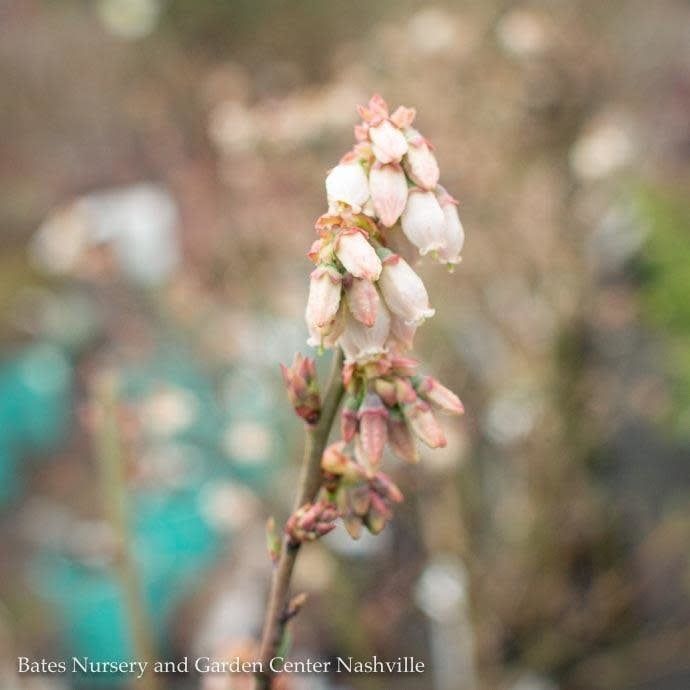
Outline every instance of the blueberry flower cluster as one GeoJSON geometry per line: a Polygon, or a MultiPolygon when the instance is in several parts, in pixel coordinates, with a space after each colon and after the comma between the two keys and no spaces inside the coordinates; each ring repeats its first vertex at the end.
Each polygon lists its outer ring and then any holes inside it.
{"type": "MultiPolygon", "coordinates": [[[[291,535],[326,533],[329,521],[340,516],[352,536],[358,536],[363,526],[378,534],[390,518],[392,505],[402,500],[402,494],[380,468],[386,446],[406,462],[418,461],[417,440],[434,449],[447,443],[434,413],[462,414],[463,408],[459,398],[433,378],[417,374],[417,362],[407,356],[418,327],[434,315],[424,283],[412,266],[419,257],[428,256],[451,267],[459,262],[465,236],[454,199],[439,183],[439,168],[430,144],[413,126],[415,110],[401,106],[391,114],[382,98],[376,94],[367,105],[358,107],[362,122],[355,127],[356,144],[326,176],[328,211],[315,222],[318,236],[308,255],[316,266],[311,274],[306,316],[310,344],[322,348],[341,348],[344,354],[343,381],[346,393],[341,413],[341,440],[327,448],[322,458],[323,484],[316,504],[300,508],[311,530],[298,530],[301,518],[291,521],[291,535]]],[[[296,410],[305,420],[318,419],[318,393],[315,387],[313,367],[301,360],[283,373],[296,410]]]]}
{"type": "Polygon", "coordinates": [[[465,235],[457,211],[457,203],[439,183],[439,168],[429,143],[412,125],[416,111],[400,106],[391,116],[381,96],[373,96],[367,106],[360,106],[359,111],[363,121],[355,127],[357,143],[328,174],[326,181],[328,212],[317,220],[316,226],[319,236],[308,255],[317,266],[312,273],[306,315],[311,344],[326,347],[341,346],[348,361],[357,361],[387,352],[410,349],[416,328],[434,314],[424,283],[411,266],[418,257],[428,255],[450,266],[459,262],[465,235]]]}

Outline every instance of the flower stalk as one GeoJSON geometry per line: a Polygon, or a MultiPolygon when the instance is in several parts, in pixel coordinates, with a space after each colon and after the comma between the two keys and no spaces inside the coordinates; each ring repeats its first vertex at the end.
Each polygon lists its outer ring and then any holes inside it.
{"type": "MultiPolygon", "coordinates": [[[[262,662],[262,672],[257,674],[256,690],[270,690],[273,676],[270,670],[270,660],[275,657],[283,641],[287,623],[294,615],[290,615],[290,585],[295,564],[302,542],[294,540],[291,535],[285,534],[277,563],[274,570],[270,589],[268,606],[258,659],[262,662]]],[[[338,348],[333,355],[330,376],[323,396],[319,421],[315,425],[305,426],[305,444],[300,481],[294,508],[296,512],[305,505],[313,502],[320,488],[321,476],[321,461],[344,391],[341,379],[342,353],[338,348]]]]}
{"type": "Polygon", "coordinates": [[[307,255],[314,263],[305,315],[310,345],[334,351],[331,375],[323,396],[319,390],[313,361],[298,355],[290,368],[282,367],[288,395],[297,414],[305,421],[306,442],[297,498],[280,543],[269,529],[269,552],[275,566],[260,650],[261,671],[257,675],[256,690],[270,690],[274,682],[269,663],[284,645],[287,624],[304,604],[303,597],[291,598],[290,583],[301,544],[321,538],[335,528],[338,518],[354,540],[365,530],[378,535],[393,517],[393,507],[404,499],[401,491],[381,469],[387,449],[409,464],[419,461],[418,441],[433,449],[446,446],[446,439],[435,413],[462,414],[464,408],[457,396],[432,377],[417,373],[418,362],[408,356],[417,329],[435,314],[424,283],[413,267],[420,257],[428,257],[452,268],[459,260],[465,237],[453,197],[439,184],[439,168],[430,143],[412,125],[417,112],[402,105],[391,114],[381,96],[374,95],[367,105],[357,108],[363,121],[354,128],[357,143],[326,176],[327,212],[316,220],[317,238],[307,255]],[[327,445],[342,397],[346,396],[339,422],[342,439],[327,445]]]}

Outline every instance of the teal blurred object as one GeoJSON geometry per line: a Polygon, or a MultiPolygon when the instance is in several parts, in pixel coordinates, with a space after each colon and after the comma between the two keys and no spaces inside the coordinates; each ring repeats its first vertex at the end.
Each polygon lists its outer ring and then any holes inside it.
{"type": "Polygon", "coordinates": [[[7,429],[9,428],[4,426],[0,428],[0,505],[3,505],[14,498],[18,492],[20,485],[18,474],[19,457],[9,438],[7,438],[7,429]]]}
{"type": "Polygon", "coordinates": [[[199,572],[209,564],[217,552],[219,545],[219,536],[202,514],[198,491],[193,489],[170,493],[138,492],[134,500],[134,546],[137,559],[150,584],[149,593],[153,610],[168,612],[185,592],[190,583],[194,581],[199,572]]]}
{"type": "Polygon", "coordinates": [[[31,450],[46,450],[63,439],[69,424],[71,401],[72,372],[70,362],[60,349],[48,344],[36,344],[27,348],[18,355],[2,364],[0,368],[0,427],[8,428],[13,441],[17,446],[31,450]]]}
{"type": "MultiPolygon", "coordinates": [[[[125,661],[134,657],[130,645],[118,586],[113,576],[106,571],[86,566],[71,558],[52,552],[39,554],[33,564],[33,577],[40,594],[53,604],[58,621],[62,642],[67,656],[87,656],[95,660],[125,661]]],[[[105,675],[94,678],[75,678],[76,684],[89,685],[117,685],[126,683],[127,679],[112,675],[105,675]]]]}
{"type": "Polygon", "coordinates": [[[64,440],[69,429],[72,400],[72,365],[60,349],[50,344],[41,343],[29,346],[0,365],[0,482],[0,505],[15,498],[21,487],[21,458],[27,453],[41,453],[49,450],[64,440]]]}
{"type": "MultiPolygon", "coordinates": [[[[155,630],[159,650],[165,655],[168,642],[166,637],[169,620],[176,606],[198,579],[199,573],[211,563],[219,547],[219,537],[202,516],[197,493],[193,490],[172,493],[138,492],[133,498],[133,547],[140,577],[155,630]]],[[[111,569],[102,564],[90,565],[53,549],[44,549],[33,561],[31,578],[38,592],[51,603],[57,616],[66,656],[86,656],[93,660],[127,661],[134,658],[120,586],[111,569]]],[[[77,685],[83,687],[130,684],[130,677],[105,674],[100,676],[76,679],[77,685]]]]}
{"type": "MultiPolygon", "coordinates": [[[[168,341],[158,346],[152,356],[120,370],[122,403],[136,407],[141,424],[143,456],[154,454],[147,485],[130,490],[132,545],[161,653],[166,655],[168,624],[179,602],[197,586],[202,572],[212,562],[223,542],[209,522],[209,506],[200,505],[212,485],[238,481],[259,492],[266,491],[286,453],[284,435],[289,409],[284,400],[278,371],[270,372],[264,367],[245,364],[220,371],[207,370],[186,347],[168,341]]],[[[109,566],[68,555],[80,552],[78,544],[42,549],[33,562],[32,579],[38,591],[53,605],[63,634],[66,656],[87,656],[94,660],[129,660],[132,654],[121,593],[109,566]]],[[[132,679],[110,675],[84,679],[80,687],[124,684],[132,679]]]]}
{"type": "Polygon", "coordinates": [[[168,415],[179,416],[178,422],[170,421],[167,430],[165,424],[155,423],[156,413],[148,414],[151,423],[142,430],[151,447],[170,444],[201,459],[195,475],[189,479],[197,486],[209,479],[235,479],[260,492],[266,490],[284,459],[285,445],[285,412],[289,407],[284,399],[279,370],[269,373],[266,368],[243,363],[217,372],[196,360],[194,353],[179,344],[166,343],[157,348],[154,356],[134,367],[130,366],[122,372],[122,388],[124,401],[148,408],[168,407],[168,415]]]}

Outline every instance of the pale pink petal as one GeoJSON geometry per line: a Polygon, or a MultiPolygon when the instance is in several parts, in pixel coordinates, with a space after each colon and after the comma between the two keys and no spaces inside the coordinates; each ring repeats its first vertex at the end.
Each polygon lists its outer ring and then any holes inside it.
{"type": "Polygon", "coordinates": [[[377,310],[379,303],[379,294],[372,282],[366,279],[360,278],[352,278],[346,290],[347,303],[350,311],[356,320],[369,327],[375,323],[377,310]]]}
{"type": "Polygon", "coordinates": [[[357,229],[351,228],[343,231],[339,234],[336,244],[336,255],[347,271],[356,277],[371,280],[377,280],[381,272],[381,262],[374,249],[367,239],[364,233],[357,229]]]}
{"type": "Polygon", "coordinates": [[[385,120],[378,125],[369,129],[369,134],[372,144],[372,150],[377,159],[382,163],[399,162],[408,150],[408,144],[403,133],[388,120],[385,120]]]}
{"type": "Polygon", "coordinates": [[[446,246],[446,223],[444,214],[438,201],[433,193],[420,190],[413,190],[409,192],[407,205],[401,217],[401,224],[403,231],[409,240],[419,249],[419,253],[423,256],[430,252],[441,250],[446,246]]]}
{"type": "Polygon", "coordinates": [[[408,194],[407,182],[403,170],[399,164],[392,163],[387,165],[377,164],[372,166],[369,177],[369,187],[374,208],[382,224],[387,227],[394,225],[404,210],[408,194]]]}
{"type": "Polygon", "coordinates": [[[428,294],[422,280],[407,263],[399,255],[391,254],[383,262],[383,268],[378,284],[387,305],[392,313],[402,318],[406,324],[416,326],[420,324],[426,319],[434,315],[435,311],[429,305],[428,294]]]}

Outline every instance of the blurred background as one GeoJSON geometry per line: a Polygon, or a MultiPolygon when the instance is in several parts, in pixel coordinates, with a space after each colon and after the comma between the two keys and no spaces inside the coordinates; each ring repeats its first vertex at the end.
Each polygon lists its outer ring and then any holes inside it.
{"type": "MultiPolygon", "coordinates": [[[[0,0],[0,677],[6,690],[53,690],[140,687],[128,676],[16,675],[16,657],[130,659],[145,645],[161,658],[249,656],[260,628],[270,569],[262,534],[268,514],[284,520],[292,500],[302,433],[283,392],[278,366],[306,347],[303,317],[314,219],[325,209],[324,174],[351,145],[356,106],[377,90],[393,105],[417,106],[419,129],[435,143],[444,185],[457,197],[468,238],[462,264],[453,275],[422,267],[437,314],[420,332],[416,349],[426,368],[461,395],[468,413],[448,426],[449,447],[426,454],[419,468],[388,467],[408,498],[383,536],[351,542],[342,529],[303,552],[295,584],[311,598],[294,629],[293,656],[416,657],[430,668],[423,676],[288,676],[287,690],[636,690],[685,690],[690,684],[690,8],[682,0],[457,2],[272,0],[0,0]]],[[[172,690],[243,690],[248,678],[171,674],[160,681],[172,690]]]]}

